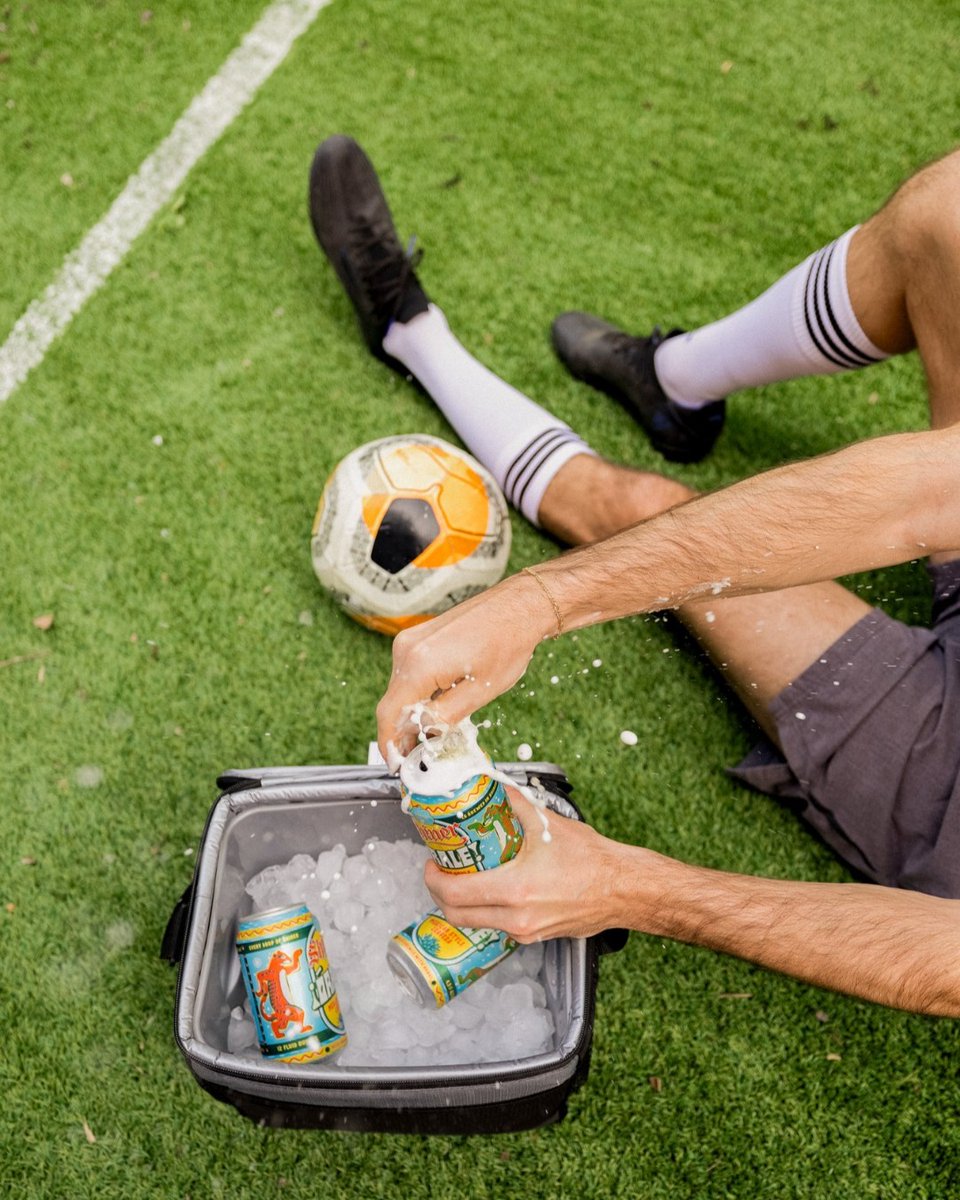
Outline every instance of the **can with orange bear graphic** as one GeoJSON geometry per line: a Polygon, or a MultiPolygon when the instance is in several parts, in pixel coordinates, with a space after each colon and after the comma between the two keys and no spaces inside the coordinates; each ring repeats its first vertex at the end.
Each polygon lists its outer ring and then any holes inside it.
{"type": "Polygon", "coordinates": [[[307,906],[302,904],[252,914],[239,922],[236,944],[262,1055],[266,1057],[294,1063],[306,1063],[325,1058],[345,1047],[347,1040],[321,929],[307,906]]]}

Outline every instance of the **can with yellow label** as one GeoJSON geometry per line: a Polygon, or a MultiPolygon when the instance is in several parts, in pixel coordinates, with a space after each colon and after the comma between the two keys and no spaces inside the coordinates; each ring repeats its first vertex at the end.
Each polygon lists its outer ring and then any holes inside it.
{"type": "MultiPolygon", "coordinates": [[[[494,868],[511,860],[519,851],[523,841],[523,830],[514,813],[502,782],[490,774],[478,772],[450,791],[438,795],[411,789],[401,777],[401,793],[404,809],[412,819],[422,840],[432,852],[440,867],[447,872],[459,874],[473,873],[494,868]]],[[[423,747],[418,747],[409,757],[414,760],[423,747]]]]}
{"type": "Polygon", "coordinates": [[[518,943],[503,931],[486,928],[462,928],[449,922],[438,908],[432,910],[392,938],[387,949],[388,964],[404,990],[422,1006],[443,1006],[488,972],[517,948],[518,943]]]}

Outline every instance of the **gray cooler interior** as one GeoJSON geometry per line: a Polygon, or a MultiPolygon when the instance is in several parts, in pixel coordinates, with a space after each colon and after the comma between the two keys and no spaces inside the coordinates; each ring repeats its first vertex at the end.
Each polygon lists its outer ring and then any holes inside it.
{"type": "MultiPolygon", "coordinates": [[[[342,841],[350,855],[373,837],[388,841],[415,838],[415,828],[401,809],[397,782],[376,768],[303,768],[291,775],[279,770],[256,773],[261,786],[223,796],[212,814],[197,870],[192,914],[183,957],[176,1019],[178,1040],[199,1076],[217,1080],[225,1074],[259,1080],[258,1095],[270,1096],[276,1083],[286,1090],[292,1085],[311,1091],[314,1103],[370,1103],[370,1090],[414,1083],[422,1085],[421,1103],[432,1103],[429,1084],[443,1080],[446,1096],[450,1084],[462,1079],[468,1092],[459,1101],[476,1103],[483,1098],[476,1085],[493,1085],[490,1102],[526,1094],[524,1079],[535,1073],[541,1082],[562,1083],[577,1067],[575,1051],[584,1034],[588,967],[584,941],[563,939],[547,943],[541,979],[555,1024],[554,1049],[540,1056],[502,1063],[423,1067],[338,1067],[336,1058],[309,1065],[278,1063],[228,1053],[227,1031],[231,1010],[245,999],[234,941],[238,920],[252,912],[252,903],[244,883],[267,865],[286,862],[297,853],[316,855],[342,841]],[[366,1095],[349,1099],[359,1084],[366,1095]]],[[[557,768],[544,764],[509,764],[502,767],[520,781],[557,768]]],[[[571,817],[577,815],[564,797],[550,793],[551,806],[571,817]]],[[[403,1102],[417,1104],[417,1095],[408,1095],[403,1102]]]]}

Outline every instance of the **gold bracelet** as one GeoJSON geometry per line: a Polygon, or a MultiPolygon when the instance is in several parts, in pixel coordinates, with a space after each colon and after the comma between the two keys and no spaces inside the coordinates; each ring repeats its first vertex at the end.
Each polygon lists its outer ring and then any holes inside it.
{"type": "Polygon", "coordinates": [[[557,632],[555,636],[558,637],[564,633],[564,625],[562,613],[554,596],[545,583],[541,576],[530,567],[524,567],[520,573],[533,577],[549,601],[553,609],[557,625],[557,632]]]}

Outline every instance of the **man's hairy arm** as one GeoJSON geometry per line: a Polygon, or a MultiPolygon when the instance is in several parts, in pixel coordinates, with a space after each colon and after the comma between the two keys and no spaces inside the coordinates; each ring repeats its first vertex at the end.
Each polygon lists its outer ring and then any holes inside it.
{"type": "Polygon", "coordinates": [[[728,953],[813,984],[905,1010],[939,1016],[960,1016],[960,901],[875,885],[812,883],[753,878],[695,867],[646,853],[645,868],[622,881],[628,893],[624,911],[635,915],[648,932],[728,953]]]}
{"type": "Polygon", "coordinates": [[[557,601],[567,629],[644,611],[678,606],[685,601],[712,594],[734,595],[793,586],[898,563],[939,551],[960,548],[960,502],[956,491],[960,462],[960,425],[945,429],[871,439],[821,457],[781,467],[680,505],[613,537],[538,566],[537,571],[557,601]]]}
{"type": "Polygon", "coordinates": [[[956,492],[960,459],[960,424],[946,429],[872,439],[824,456],[776,469],[676,507],[615,536],[536,566],[537,580],[522,572],[395,639],[393,677],[377,711],[381,749],[388,754],[391,741],[411,738],[404,719],[407,706],[432,697],[436,717],[455,721],[483,706],[517,682],[539,642],[552,634],[628,615],[674,607],[697,597],[735,595],[795,586],[960,548],[960,501],[956,492]]]}
{"type": "Polygon", "coordinates": [[[897,1008],[939,1016],[960,1016],[960,901],[875,885],[784,881],[740,875],[682,863],[645,848],[615,842],[582,823],[550,814],[551,841],[543,842],[532,805],[511,789],[511,800],[527,834],[518,857],[495,870],[463,877],[444,873],[431,861],[425,873],[429,888],[449,919],[465,926],[502,928],[524,942],[564,936],[587,936],[609,927],[624,927],[726,953],[819,986],[897,1008]]]}

